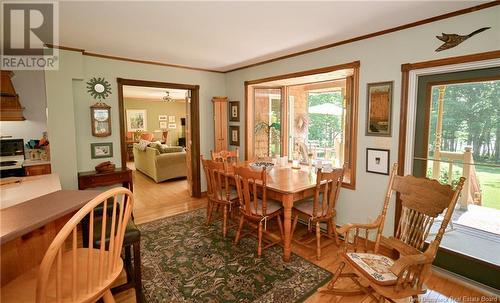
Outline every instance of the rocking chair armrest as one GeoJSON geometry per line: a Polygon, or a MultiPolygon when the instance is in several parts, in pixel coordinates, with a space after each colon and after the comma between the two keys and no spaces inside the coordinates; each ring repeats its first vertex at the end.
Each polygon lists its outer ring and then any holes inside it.
{"type": "Polygon", "coordinates": [[[353,229],[367,229],[365,230],[375,229],[379,228],[382,221],[381,217],[379,216],[374,222],[365,224],[351,223],[345,224],[340,227],[337,229],[337,233],[341,235],[346,235],[353,229]]]}
{"type": "Polygon", "coordinates": [[[413,266],[420,265],[428,264],[432,264],[434,258],[424,253],[419,253],[421,254],[408,255],[400,257],[397,261],[395,261],[394,265],[390,267],[390,271],[396,275],[398,277],[406,272],[406,270],[413,266]]]}

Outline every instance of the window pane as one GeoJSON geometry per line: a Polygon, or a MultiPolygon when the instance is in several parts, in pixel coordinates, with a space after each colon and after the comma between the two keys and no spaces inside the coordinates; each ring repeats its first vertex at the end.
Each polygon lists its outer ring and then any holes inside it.
{"type": "Polygon", "coordinates": [[[281,89],[261,88],[255,88],[254,95],[254,154],[258,157],[272,157],[281,155],[281,124],[282,98],[281,89]]]}

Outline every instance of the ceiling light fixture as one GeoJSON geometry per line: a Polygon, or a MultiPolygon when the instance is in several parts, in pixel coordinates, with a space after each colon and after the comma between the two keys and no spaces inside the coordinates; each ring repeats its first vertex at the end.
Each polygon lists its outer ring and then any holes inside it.
{"type": "Polygon", "coordinates": [[[164,100],[162,101],[169,102],[174,102],[174,99],[171,98],[169,94],[169,91],[166,91],[166,95],[162,98],[164,100]]]}

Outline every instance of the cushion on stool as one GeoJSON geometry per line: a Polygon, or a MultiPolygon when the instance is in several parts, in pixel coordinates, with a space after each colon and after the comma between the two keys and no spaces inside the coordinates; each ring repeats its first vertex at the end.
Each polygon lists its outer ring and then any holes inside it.
{"type": "MultiPolygon", "coordinates": [[[[140,237],[141,235],[140,231],[132,220],[129,220],[126,227],[124,238],[123,246],[127,246],[140,241],[140,237]]],[[[94,222],[93,243],[94,247],[100,247],[101,239],[101,234],[102,218],[97,218],[94,222]]],[[[106,226],[105,240],[106,244],[109,244],[111,228],[111,218],[106,218],[106,226]]],[[[116,228],[115,231],[116,233],[116,228]]]]}
{"type": "Polygon", "coordinates": [[[384,285],[391,285],[396,284],[397,276],[389,270],[394,264],[394,260],[385,256],[376,254],[366,253],[361,253],[351,252],[345,254],[350,261],[360,270],[366,273],[377,283],[384,285]]]}

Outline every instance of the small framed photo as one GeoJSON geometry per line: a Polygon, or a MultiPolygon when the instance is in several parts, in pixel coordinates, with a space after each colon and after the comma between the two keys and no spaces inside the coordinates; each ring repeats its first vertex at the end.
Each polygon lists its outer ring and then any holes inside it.
{"type": "Polygon", "coordinates": [[[159,115],[158,118],[159,121],[167,121],[168,117],[167,115],[159,115]]]}
{"type": "Polygon", "coordinates": [[[127,123],[127,130],[132,132],[139,131],[146,131],[147,129],[147,111],[144,109],[127,109],[126,111],[127,123]]]}
{"type": "Polygon", "coordinates": [[[160,121],[159,124],[159,128],[162,129],[167,129],[168,125],[167,121],[160,121]]]}
{"type": "Polygon", "coordinates": [[[174,123],[169,123],[168,126],[169,129],[176,129],[176,124],[174,123]]]}
{"type": "Polygon", "coordinates": [[[106,158],[113,157],[113,143],[111,142],[108,142],[104,143],[91,143],[91,158],[93,159],[106,158]]]}
{"type": "Polygon", "coordinates": [[[168,122],[171,123],[175,123],[176,121],[176,117],[174,116],[168,116],[168,122]]]}
{"type": "Polygon", "coordinates": [[[240,112],[239,101],[230,101],[229,104],[229,121],[234,122],[239,122],[240,120],[240,112]]]}
{"type": "Polygon", "coordinates": [[[367,110],[366,133],[367,136],[391,136],[392,122],[392,106],[393,84],[393,80],[388,82],[370,83],[367,84],[367,110]]]}
{"type": "Polygon", "coordinates": [[[366,153],[366,171],[372,173],[387,175],[389,175],[390,150],[386,149],[381,149],[367,148],[366,153]]]}
{"type": "Polygon", "coordinates": [[[234,146],[238,146],[240,145],[240,141],[239,126],[229,126],[229,129],[230,145],[234,146]]]}

